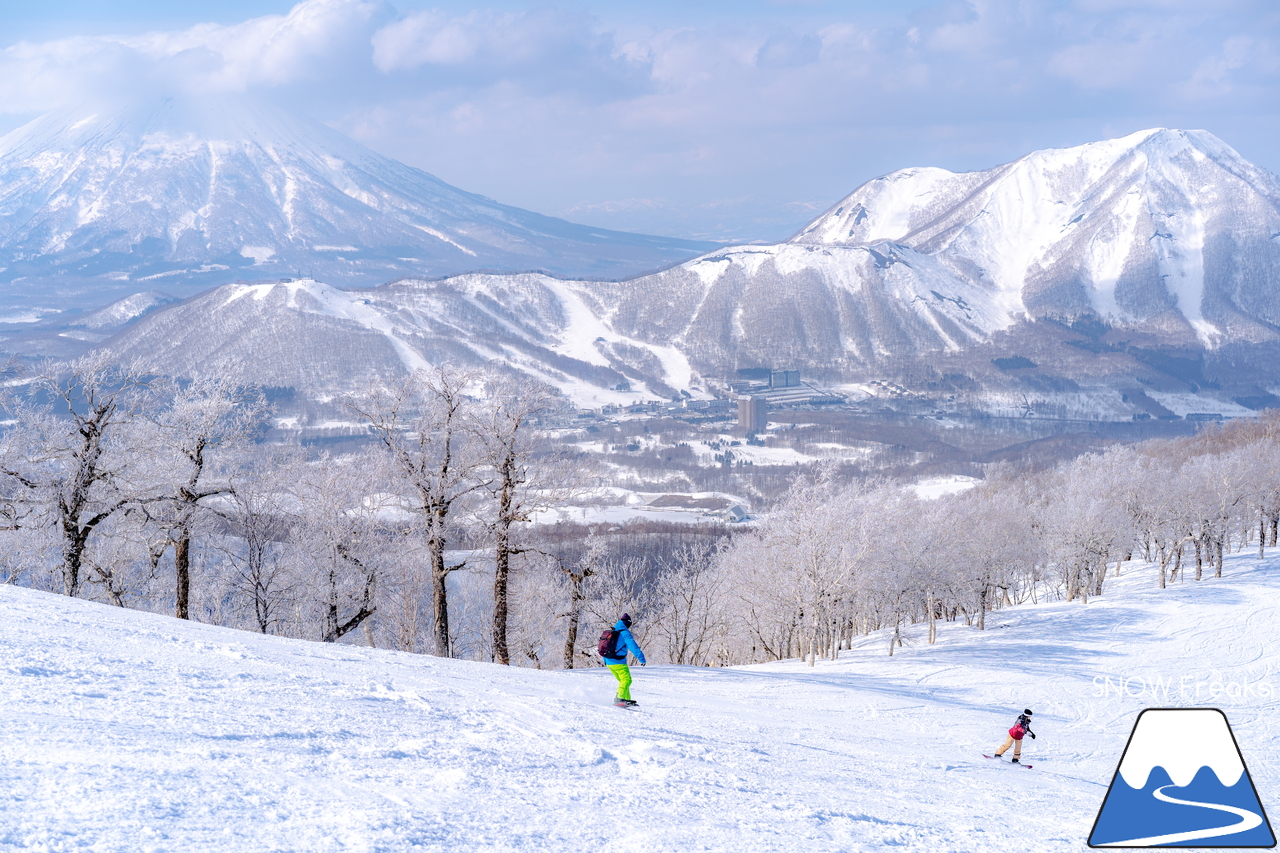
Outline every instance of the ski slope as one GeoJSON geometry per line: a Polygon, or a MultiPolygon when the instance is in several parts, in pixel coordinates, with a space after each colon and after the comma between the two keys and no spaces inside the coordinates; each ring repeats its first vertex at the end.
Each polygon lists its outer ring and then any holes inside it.
{"type": "Polygon", "coordinates": [[[4,716],[0,755],[0,849],[8,851],[612,851],[1080,851],[1085,842],[1138,712],[1148,706],[1213,705],[1226,712],[1264,806],[1280,817],[1279,677],[1273,671],[1280,642],[1280,558],[1228,557],[1225,578],[1153,589],[1151,569],[1130,564],[1099,600],[1012,608],[989,615],[987,632],[946,624],[931,648],[918,627],[892,659],[878,636],[812,669],[796,661],[724,670],[655,665],[634,669],[640,712],[612,708],[613,680],[603,669],[546,672],[261,636],[114,608],[14,587],[0,587],[0,687],[4,716]],[[1034,708],[1038,739],[1025,742],[1030,773],[984,760],[1023,707],[1034,708]]]}

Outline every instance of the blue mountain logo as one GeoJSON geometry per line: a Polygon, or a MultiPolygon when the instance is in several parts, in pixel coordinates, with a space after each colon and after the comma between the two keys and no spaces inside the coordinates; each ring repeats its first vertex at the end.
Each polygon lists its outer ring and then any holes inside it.
{"type": "Polygon", "coordinates": [[[1225,715],[1214,708],[1160,708],[1141,711],[1089,837],[1088,846],[1121,848],[1160,847],[1272,848],[1277,843],[1225,715]]]}

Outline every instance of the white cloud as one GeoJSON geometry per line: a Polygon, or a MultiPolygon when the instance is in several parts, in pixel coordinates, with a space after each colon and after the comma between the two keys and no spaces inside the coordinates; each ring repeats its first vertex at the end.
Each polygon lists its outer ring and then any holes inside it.
{"type": "Polygon", "coordinates": [[[331,76],[337,62],[356,52],[367,63],[370,39],[377,25],[388,16],[388,7],[377,0],[304,0],[286,14],[263,16],[232,25],[202,24],[179,31],[159,31],[133,35],[77,37],[38,43],[21,42],[0,52],[0,111],[17,112],[46,109],[69,99],[130,90],[243,91],[254,87],[275,86],[331,76]]]}
{"type": "Polygon", "coordinates": [[[628,215],[746,197],[787,201],[841,196],[862,180],[903,165],[985,168],[1036,147],[1082,143],[1112,128],[1119,132],[1156,124],[1206,126],[1242,146],[1214,116],[1275,114],[1280,25],[1271,0],[945,0],[901,14],[882,4],[812,4],[784,17],[750,13],[677,17],[671,12],[623,12],[599,0],[582,9],[432,9],[400,13],[380,0],[305,0],[285,14],[134,35],[83,37],[12,45],[0,51],[0,112],[31,113],[69,99],[112,91],[273,89],[379,150],[431,170],[460,186],[534,209],[598,211],[602,221],[627,227],[628,215]],[[665,199],[657,208],[604,203],[627,199],[665,199]]]}
{"type": "Polygon", "coordinates": [[[412,14],[379,30],[372,39],[374,64],[385,73],[418,67],[424,64],[453,64],[474,58],[478,46],[473,29],[463,22],[449,19],[444,14],[433,10],[412,14]]]}

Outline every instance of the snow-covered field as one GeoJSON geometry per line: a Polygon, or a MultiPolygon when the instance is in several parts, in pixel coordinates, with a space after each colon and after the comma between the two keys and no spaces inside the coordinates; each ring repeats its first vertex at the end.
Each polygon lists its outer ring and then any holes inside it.
{"type": "Polygon", "coordinates": [[[1280,680],[1273,671],[1280,644],[1280,558],[1228,557],[1225,578],[1155,590],[1148,570],[1134,566],[1089,604],[1023,606],[990,614],[987,632],[946,624],[935,647],[914,638],[891,659],[880,636],[813,668],[794,662],[722,670],[669,666],[635,668],[637,713],[611,707],[612,678],[602,669],[546,672],[267,637],[101,606],[13,587],[0,587],[0,672],[5,732],[0,747],[0,849],[44,851],[736,851],[1078,851],[1084,844],[1137,714],[1144,706],[1218,706],[1227,713],[1264,806],[1280,816],[1280,680]],[[984,760],[1023,706],[1034,709],[1039,739],[1026,742],[1030,772],[984,760]]]}

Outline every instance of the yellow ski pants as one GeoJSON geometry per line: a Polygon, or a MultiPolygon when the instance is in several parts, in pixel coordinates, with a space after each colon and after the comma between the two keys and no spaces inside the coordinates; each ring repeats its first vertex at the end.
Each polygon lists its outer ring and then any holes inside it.
{"type": "Polygon", "coordinates": [[[616,699],[631,700],[630,687],[632,683],[632,679],[628,664],[608,664],[608,669],[612,671],[619,684],[616,699]]]}

